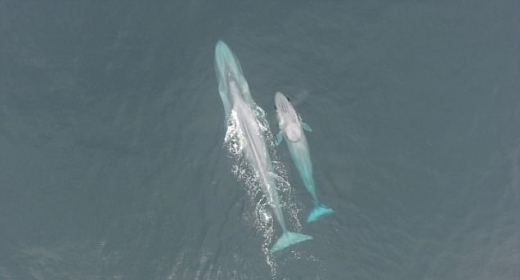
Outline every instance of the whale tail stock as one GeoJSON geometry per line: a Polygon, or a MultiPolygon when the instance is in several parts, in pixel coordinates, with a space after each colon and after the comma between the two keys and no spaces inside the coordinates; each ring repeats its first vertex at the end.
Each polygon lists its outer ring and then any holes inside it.
{"type": "Polygon", "coordinates": [[[273,253],[283,249],[287,247],[304,241],[311,240],[313,239],[313,237],[308,235],[298,233],[289,231],[285,231],[272,247],[270,251],[273,253]]]}
{"type": "Polygon", "coordinates": [[[320,204],[314,208],[308,216],[307,221],[307,223],[313,222],[319,219],[320,217],[334,213],[334,210],[322,204],[320,204]]]}

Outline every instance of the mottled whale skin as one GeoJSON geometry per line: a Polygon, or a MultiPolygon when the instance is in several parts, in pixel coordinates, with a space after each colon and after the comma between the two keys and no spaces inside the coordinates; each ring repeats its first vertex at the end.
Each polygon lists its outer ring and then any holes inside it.
{"type": "Polygon", "coordinates": [[[279,123],[279,131],[276,138],[276,144],[279,145],[283,139],[285,139],[293,161],[307,190],[312,197],[314,204],[314,208],[310,213],[306,222],[313,222],[323,216],[334,213],[332,209],[320,203],[316,193],[313,175],[313,168],[307,141],[303,130],[312,131],[311,127],[303,122],[288,99],[283,93],[277,92],[275,95],[275,106],[279,123]]]}
{"type": "Polygon", "coordinates": [[[247,159],[256,174],[258,180],[263,192],[267,199],[276,219],[284,232],[271,248],[271,253],[281,250],[291,245],[304,241],[312,239],[311,236],[289,231],[287,229],[278,196],[275,177],[267,145],[265,141],[265,135],[260,126],[260,118],[265,118],[263,111],[255,102],[251,96],[248,84],[244,76],[238,60],[227,45],[223,41],[219,41],[216,45],[215,52],[215,68],[218,81],[218,90],[224,106],[225,116],[227,123],[233,117],[236,122],[236,129],[238,129],[242,138],[242,153],[247,159]]]}

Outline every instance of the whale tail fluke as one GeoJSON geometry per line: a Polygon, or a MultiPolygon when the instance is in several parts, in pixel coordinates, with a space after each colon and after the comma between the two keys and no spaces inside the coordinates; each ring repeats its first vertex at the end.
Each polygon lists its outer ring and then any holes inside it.
{"type": "Polygon", "coordinates": [[[271,253],[281,250],[287,247],[295,244],[298,243],[309,240],[311,240],[314,238],[311,236],[302,234],[294,232],[287,231],[282,234],[282,235],[271,248],[271,253]]]}
{"type": "Polygon", "coordinates": [[[313,222],[319,219],[320,217],[334,213],[334,210],[322,204],[320,204],[314,208],[309,215],[307,219],[307,223],[313,222]]]}

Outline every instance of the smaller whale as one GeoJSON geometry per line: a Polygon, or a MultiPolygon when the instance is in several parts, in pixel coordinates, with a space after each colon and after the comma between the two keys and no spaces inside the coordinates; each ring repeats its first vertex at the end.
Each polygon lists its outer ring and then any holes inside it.
{"type": "Polygon", "coordinates": [[[321,217],[327,215],[334,213],[334,210],[320,203],[315,190],[315,185],[313,177],[313,169],[309,150],[306,138],[303,130],[311,132],[310,126],[303,122],[286,96],[280,92],[276,92],[275,97],[275,107],[279,124],[279,131],[276,137],[276,145],[279,145],[283,139],[285,139],[292,158],[303,181],[314,202],[314,208],[307,218],[307,222],[311,222],[315,221],[321,217]]]}

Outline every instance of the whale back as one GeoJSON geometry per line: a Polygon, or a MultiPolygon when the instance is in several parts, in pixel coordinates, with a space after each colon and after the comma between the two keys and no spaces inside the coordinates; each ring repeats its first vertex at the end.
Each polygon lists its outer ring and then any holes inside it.
{"type": "Polygon", "coordinates": [[[302,135],[302,131],[301,126],[296,123],[291,123],[285,128],[285,132],[288,139],[291,141],[295,142],[301,139],[302,135]]]}

